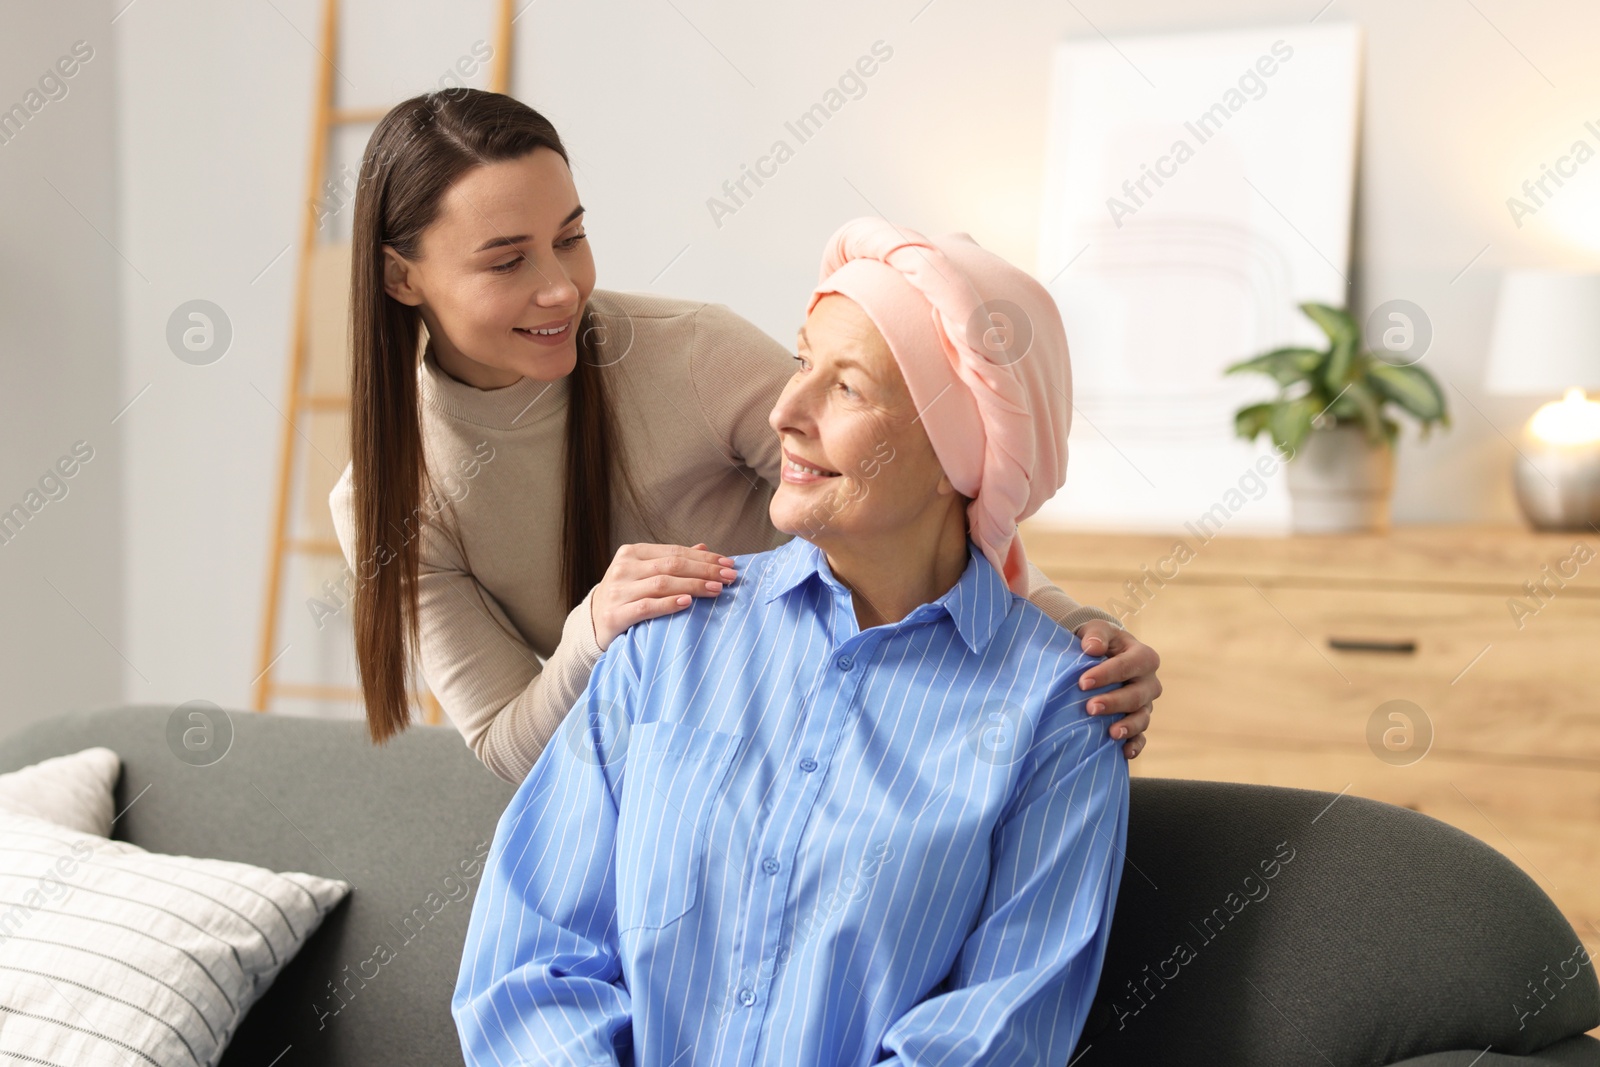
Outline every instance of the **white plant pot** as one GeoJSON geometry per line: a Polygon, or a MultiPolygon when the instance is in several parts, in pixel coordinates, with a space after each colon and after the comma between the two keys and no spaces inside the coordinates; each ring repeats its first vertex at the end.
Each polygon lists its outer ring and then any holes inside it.
{"type": "Polygon", "coordinates": [[[1285,469],[1291,500],[1292,527],[1295,534],[1386,533],[1390,526],[1390,506],[1393,477],[1393,449],[1386,443],[1376,448],[1369,444],[1360,426],[1340,425],[1313,429],[1285,469]]]}

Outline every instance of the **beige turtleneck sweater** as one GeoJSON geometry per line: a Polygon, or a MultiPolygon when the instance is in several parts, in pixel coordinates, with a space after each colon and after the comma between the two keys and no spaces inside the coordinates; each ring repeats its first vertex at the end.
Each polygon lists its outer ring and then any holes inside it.
{"type": "MultiPolygon", "coordinates": [[[[429,687],[476,755],[503,780],[520,783],[582,691],[600,654],[587,599],[566,613],[559,580],[567,379],[548,383],[526,378],[502,389],[480,390],[446,375],[428,350],[418,369],[425,456],[435,481],[454,504],[418,525],[421,539],[418,587],[421,671],[429,687]],[[464,560],[442,526],[450,522],[466,547],[464,560]]],[[[601,327],[598,359],[608,368],[621,456],[654,518],[650,526],[632,510],[620,485],[614,489],[613,547],[638,542],[696,544],[729,556],[767,550],[788,539],[769,524],[768,502],[779,477],[781,454],[767,415],[795,367],[791,351],[723,305],[596,289],[588,302],[601,327]]],[[[1091,618],[1115,619],[1099,609],[1079,605],[1030,564],[1030,601],[1072,630],[1091,618]]],[[[351,467],[347,466],[329,498],[333,521],[347,563],[354,571],[351,467]]]]}

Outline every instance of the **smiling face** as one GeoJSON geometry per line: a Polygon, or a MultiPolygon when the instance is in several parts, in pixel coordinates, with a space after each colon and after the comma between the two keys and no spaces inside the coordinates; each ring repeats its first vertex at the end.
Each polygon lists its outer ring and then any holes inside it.
{"type": "Polygon", "coordinates": [[[768,421],[779,436],[784,458],[782,477],[768,508],[776,529],[799,536],[829,551],[889,540],[920,528],[936,529],[965,503],[946,479],[918,416],[893,354],[871,320],[854,301],[840,294],[827,294],[818,301],[798,333],[797,369],[771,412],[768,421]]]}
{"type": "Polygon", "coordinates": [[[451,376],[482,389],[500,388],[527,377],[550,382],[571,372],[577,363],[575,336],[596,277],[593,259],[584,231],[583,214],[567,164],[555,150],[541,147],[518,159],[474,167],[457,179],[443,196],[439,217],[422,233],[420,258],[409,261],[385,245],[385,291],[399,301],[420,308],[439,365],[451,376]]]}

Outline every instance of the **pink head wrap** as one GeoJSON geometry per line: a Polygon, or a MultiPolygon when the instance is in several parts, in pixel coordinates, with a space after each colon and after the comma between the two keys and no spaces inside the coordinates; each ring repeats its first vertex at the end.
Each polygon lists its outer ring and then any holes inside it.
{"type": "Polygon", "coordinates": [[[845,223],[831,237],[822,257],[821,280],[807,304],[807,314],[825,294],[838,293],[856,302],[877,327],[893,353],[938,460],[955,489],[972,500],[967,513],[969,535],[1015,593],[1027,594],[1026,560],[1016,524],[1034,513],[1064,484],[1071,409],[1071,375],[1064,327],[1053,298],[1036,280],[959,233],[931,239],[878,218],[864,217],[845,223]]]}

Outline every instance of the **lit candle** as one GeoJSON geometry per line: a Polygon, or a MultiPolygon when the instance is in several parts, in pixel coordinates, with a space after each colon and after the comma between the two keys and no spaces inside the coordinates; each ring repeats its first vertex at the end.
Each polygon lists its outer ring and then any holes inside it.
{"type": "Polygon", "coordinates": [[[1566,390],[1562,400],[1549,402],[1538,409],[1527,425],[1528,434],[1546,444],[1560,446],[1580,446],[1600,443],[1600,403],[1587,398],[1582,388],[1572,386],[1566,390]]]}

